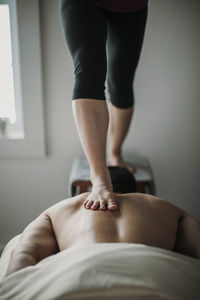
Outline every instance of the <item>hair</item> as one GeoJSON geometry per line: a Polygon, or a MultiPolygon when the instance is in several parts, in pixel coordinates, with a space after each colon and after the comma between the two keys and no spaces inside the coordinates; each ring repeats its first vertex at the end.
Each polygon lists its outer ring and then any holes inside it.
{"type": "Polygon", "coordinates": [[[111,182],[113,186],[113,192],[116,193],[132,193],[137,192],[137,186],[136,181],[134,176],[126,167],[116,166],[108,166],[109,172],[110,172],[111,182]]]}

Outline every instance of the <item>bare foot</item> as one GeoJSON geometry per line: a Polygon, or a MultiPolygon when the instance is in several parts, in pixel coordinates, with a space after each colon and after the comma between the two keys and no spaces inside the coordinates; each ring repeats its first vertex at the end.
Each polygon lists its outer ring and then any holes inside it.
{"type": "Polygon", "coordinates": [[[111,211],[116,211],[118,208],[117,199],[110,186],[104,183],[100,183],[96,184],[94,183],[92,187],[92,190],[88,197],[85,200],[83,204],[86,209],[99,210],[105,211],[107,209],[111,211]]]}
{"type": "Polygon", "coordinates": [[[123,158],[120,156],[109,155],[108,162],[109,165],[112,166],[119,166],[126,167],[134,176],[135,171],[134,167],[124,162],[123,158]]]}

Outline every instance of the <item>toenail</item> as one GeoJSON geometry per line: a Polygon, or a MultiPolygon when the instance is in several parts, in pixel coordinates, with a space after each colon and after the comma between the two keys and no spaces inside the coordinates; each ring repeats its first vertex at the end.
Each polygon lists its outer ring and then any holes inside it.
{"type": "Polygon", "coordinates": [[[98,207],[99,203],[97,202],[93,204],[92,209],[96,209],[98,207]]]}
{"type": "Polygon", "coordinates": [[[90,208],[93,204],[93,202],[91,200],[89,203],[88,201],[87,208],[90,208]]]}
{"type": "Polygon", "coordinates": [[[105,206],[101,207],[98,209],[102,210],[105,210],[105,206]]]}

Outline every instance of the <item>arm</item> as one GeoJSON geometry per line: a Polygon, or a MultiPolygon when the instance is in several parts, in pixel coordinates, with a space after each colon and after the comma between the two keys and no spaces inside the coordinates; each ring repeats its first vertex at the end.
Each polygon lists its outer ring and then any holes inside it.
{"type": "Polygon", "coordinates": [[[182,254],[188,255],[195,258],[200,259],[200,222],[199,222],[188,214],[188,213],[184,212],[184,213],[179,219],[178,225],[177,236],[174,251],[178,252],[182,254]]]}
{"type": "Polygon", "coordinates": [[[41,260],[48,256],[52,255],[58,252],[59,250],[52,226],[51,221],[47,213],[43,212],[42,214],[38,216],[35,220],[28,225],[23,232],[20,240],[16,248],[12,251],[6,276],[7,276],[19,270],[28,266],[37,264],[41,260]]]}

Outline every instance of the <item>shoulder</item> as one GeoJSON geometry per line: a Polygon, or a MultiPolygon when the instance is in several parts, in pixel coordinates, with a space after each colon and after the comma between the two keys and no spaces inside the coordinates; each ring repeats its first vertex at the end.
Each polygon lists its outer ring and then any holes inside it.
{"type": "Polygon", "coordinates": [[[89,192],[85,192],[85,193],[80,194],[73,197],[67,198],[60,201],[54,204],[44,211],[43,214],[44,214],[49,217],[51,216],[51,213],[64,208],[69,207],[76,207],[80,205],[86,198],[89,194],[89,192]]]}
{"type": "Polygon", "coordinates": [[[126,193],[128,194],[117,194],[117,196],[119,195],[119,197],[126,198],[130,200],[136,200],[140,201],[156,203],[160,203],[164,201],[163,199],[149,194],[139,193],[126,193]]]}
{"type": "Polygon", "coordinates": [[[176,212],[176,213],[178,216],[182,216],[184,213],[184,211],[180,208],[170,202],[167,201],[160,197],[154,196],[149,194],[139,193],[130,193],[128,194],[122,194],[121,196],[125,198],[127,198],[131,200],[140,202],[144,204],[144,205],[148,205],[154,208],[154,209],[163,210],[170,210],[176,212]]]}

